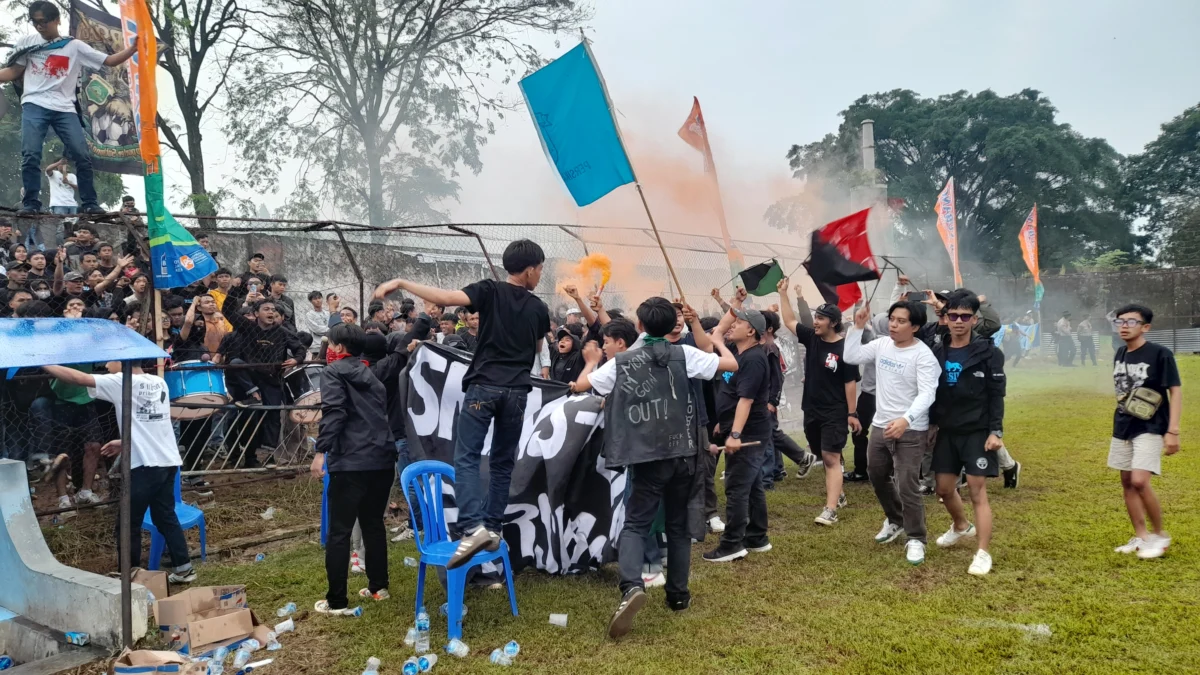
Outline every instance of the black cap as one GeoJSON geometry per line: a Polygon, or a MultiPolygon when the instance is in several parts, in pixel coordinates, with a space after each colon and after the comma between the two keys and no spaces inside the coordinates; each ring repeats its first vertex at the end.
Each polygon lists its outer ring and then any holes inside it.
{"type": "Polygon", "coordinates": [[[19,269],[23,269],[27,271],[32,268],[30,266],[27,262],[16,260],[12,260],[5,264],[5,269],[8,271],[13,271],[19,269]]]}
{"type": "Polygon", "coordinates": [[[746,321],[757,331],[760,336],[765,334],[767,329],[766,320],[760,311],[753,309],[746,309],[742,310],[734,309],[733,312],[736,317],[746,321]]]}
{"type": "Polygon", "coordinates": [[[260,252],[256,252],[252,254],[247,258],[251,260],[256,259],[261,259],[265,260],[265,255],[260,252]]]}
{"type": "Polygon", "coordinates": [[[84,276],[78,272],[73,271],[65,274],[63,277],[64,282],[80,282],[84,281],[84,276]]]}
{"type": "Polygon", "coordinates": [[[838,322],[842,320],[843,313],[837,305],[830,303],[825,303],[816,308],[814,313],[825,317],[833,321],[838,322]]]}

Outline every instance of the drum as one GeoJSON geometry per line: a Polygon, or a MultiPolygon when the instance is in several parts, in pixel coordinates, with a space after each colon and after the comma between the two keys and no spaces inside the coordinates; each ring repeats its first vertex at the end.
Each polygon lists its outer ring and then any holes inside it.
{"type": "MultiPolygon", "coordinates": [[[[227,404],[229,400],[222,372],[210,363],[196,360],[177,363],[173,369],[163,372],[172,404],[201,404],[220,405],[227,404]]],[[[213,408],[191,408],[171,405],[171,418],[183,421],[207,418],[217,411],[213,408]]]]}
{"type": "MultiPolygon", "coordinates": [[[[293,404],[307,406],[321,404],[321,375],[325,367],[324,364],[315,363],[301,365],[296,367],[284,374],[284,384],[293,404]]],[[[307,424],[319,422],[322,411],[310,409],[299,409],[290,411],[290,419],[297,424],[307,424]]]]}

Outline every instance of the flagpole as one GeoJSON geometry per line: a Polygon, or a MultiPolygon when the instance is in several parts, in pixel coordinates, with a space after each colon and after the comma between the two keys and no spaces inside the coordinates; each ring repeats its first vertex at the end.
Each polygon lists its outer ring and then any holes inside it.
{"type": "MultiPolygon", "coordinates": [[[[638,193],[651,226],[657,243],[664,257],[670,277],[678,291],[680,301],[686,304],[683,288],[679,281],[661,238],[650,209],[642,187],[638,179],[631,159],[629,159],[630,169],[638,193]]],[[[619,143],[627,159],[630,157],[619,125],[616,119],[613,105],[604,78],[592,51],[588,40],[581,29],[581,41],[590,60],[594,66],[603,92],[619,143]]]]}

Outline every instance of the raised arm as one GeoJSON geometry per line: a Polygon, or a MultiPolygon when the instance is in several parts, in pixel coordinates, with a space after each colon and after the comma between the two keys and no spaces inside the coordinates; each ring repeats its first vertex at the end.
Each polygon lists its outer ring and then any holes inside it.
{"type": "Polygon", "coordinates": [[[590,302],[590,308],[596,315],[598,325],[602,326],[610,322],[611,318],[604,306],[601,296],[598,294],[591,297],[590,302]]]}
{"type": "Polygon", "coordinates": [[[731,306],[722,297],[719,289],[713,288],[710,293],[711,297],[716,301],[721,308],[723,312],[728,312],[731,306]]]}
{"type": "Polygon", "coordinates": [[[780,296],[780,312],[782,324],[803,342],[807,344],[812,338],[814,333],[811,313],[803,297],[798,294],[796,302],[801,311],[799,316],[793,311],[788,293],[790,282],[789,278],[783,277],[777,285],[777,290],[780,296]]]}
{"type": "Polygon", "coordinates": [[[107,56],[104,61],[104,66],[113,67],[122,64],[129,60],[133,55],[137,53],[138,38],[135,34],[133,44],[121,51],[107,56]]]}
{"type": "Polygon", "coordinates": [[[92,388],[96,388],[96,381],[94,376],[74,369],[61,366],[51,365],[46,365],[41,367],[46,373],[59,380],[67,384],[92,388]]]}
{"type": "Polygon", "coordinates": [[[684,304],[683,311],[684,320],[691,330],[697,349],[704,352],[709,353],[713,353],[713,344],[711,339],[705,332],[695,311],[690,305],[684,304]]]}
{"type": "Polygon", "coordinates": [[[862,336],[870,315],[869,306],[864,306],[857,311],[854,318],[855,324],[848,330],[844,340],[844,360],[848,363],[855,365],[861,365],[872,363],[876,360],[880,339],[863,345],[862,336]]]}
{"type": "Polygon", "coordinates": [[[573,299],[585,320],[585,325],[590,326],[597,321],[597,315],[582,298],[577,289],[573,284],[569,284],[563,287],[563,292],[573,299]]]}
{"type": "Polygon", "coordinates": [[[460,290],[450,290],[433,287],[403,279],[397,278],[380,285],[375,291],[374,298],[381,299],[398,290],[403,290],[422,299],[445,307],[454,306],[468,306],[472,303],[466,293],[460,290]]]}
{"type": "Polygon", "coordinates": [[[193,329],[196,309],[199,303],[194,297],[193,300],[189,305],[188,309],[185,315],[184,322],[180,329],[180,338],[185,341],[188,339],[193,329]]]}
{"type": "Polygon", "coordinates": [[[113,285],[122,274],[125,267],[133,262],[133,256],[124,256],[118,259],[118,263],[114,269],[93,289],[96,293],[100,293],[106,290],[109,286],[113,285]]]}

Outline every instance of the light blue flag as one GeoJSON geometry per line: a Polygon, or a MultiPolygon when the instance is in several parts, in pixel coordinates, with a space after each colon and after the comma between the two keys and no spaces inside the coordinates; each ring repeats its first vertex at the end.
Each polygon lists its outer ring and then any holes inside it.
{"type": "Polygon", "coordinates": [[[634,173],[620,140],[600,74],[585,44],[581,44],[569,52],[521,80],[520,85],[546,155],[554,165],[578,206],[585,206],[599,199],[619,186],[634,182],[634,173]]]}

